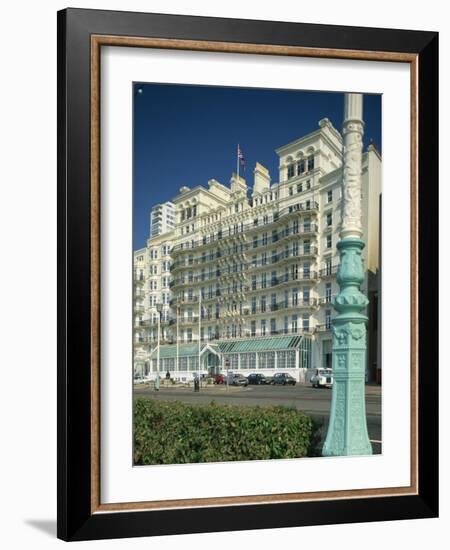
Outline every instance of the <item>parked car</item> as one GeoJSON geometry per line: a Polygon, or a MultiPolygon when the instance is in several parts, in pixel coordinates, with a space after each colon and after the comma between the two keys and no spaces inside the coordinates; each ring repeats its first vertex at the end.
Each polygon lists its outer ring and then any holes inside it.
{"type": "Polygon", "coordinates": [[[264,374],[254,373],[248,375],[247,379],[249,384],[253,385],[257,385],[270,384],[270,382],[271,378],[267,378],[264,374]]]}
{"type": "Polygon", "coordinates": [[[248,383],[248,379],[244,376],[240,374],[234,374],[229,378],[228,382],[230,385],[239,386],[247,386],[249,382],[248,383]]]}
{"type": "Polygon", "coordinates": [[[325,387],[331,387],[333,383],[332,368],[323,368],[321,369],[316,369],[313,375],[310,380],[312,386],[316,388],[325,387]]]}
{"type": "Polygon", "coordinates": [[[286,373],[276,373],[273,377],[272,382],[270,382],[274,385],[293,385],[293,387],[296,383],[296,380],[290,374],[286,373]]]}
{"type": "Polygon", "coordinates": [[[225,382],[225,376],[222,374],[217,374],[213,376],[213,383],[216,384],[224,384],[225,382]]]}
{"type": "Polygon", "coordinates": [[[142,377],[136,376],[138,377],[134,377],[134,381],[133,379],[134,385],[143,384],[147,381],[142,377]]]}

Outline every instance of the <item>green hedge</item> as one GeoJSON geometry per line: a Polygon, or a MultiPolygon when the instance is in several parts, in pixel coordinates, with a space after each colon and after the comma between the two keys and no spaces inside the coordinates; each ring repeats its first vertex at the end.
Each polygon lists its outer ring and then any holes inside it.
{"type": "Polygon", "coordinates": [[[307,456],[313,432],[311,418],[293,408],[281,407],[252,407],[212,404],[204,405],[190,405],[185,403],[137,399],[134,403],[134,461],[135,465],[214,462],[265,459],[296,458],[307,456]]]}

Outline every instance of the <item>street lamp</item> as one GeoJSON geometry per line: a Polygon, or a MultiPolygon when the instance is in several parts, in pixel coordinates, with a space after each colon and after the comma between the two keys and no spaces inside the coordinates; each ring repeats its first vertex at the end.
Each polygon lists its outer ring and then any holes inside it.
{"type": "Polygon", "coordinates": [[[162,310],[163,306],[161,302],[156,304],[156,309],[158,314],[157,337],[157,371],[155,385],[155,390],[159,390],[160,386],[160,336],[161,318],[162,310]]]}
{"type": "Polygon", "coordinates": [[[347,93],[345,97],[345,104],[343,130],[343,145],[342,222],[340,237],[337,247],[340,253],[340,260],[337,278],[341,292],[333,299],[333,304],[338,313],[332,323],[333,333],[333,383],[331,411],[327,435],[322,453],[325,456],[368,455],[373,453],[368,435],[365,405],[366,317],[363,312],[369,302],[366,297],[360,290],[360,284],[365,280],[361,254],[364,247],[362,236],[361,203],[362,141],[364,126],[363,117],[363,94],[347,93]]]}

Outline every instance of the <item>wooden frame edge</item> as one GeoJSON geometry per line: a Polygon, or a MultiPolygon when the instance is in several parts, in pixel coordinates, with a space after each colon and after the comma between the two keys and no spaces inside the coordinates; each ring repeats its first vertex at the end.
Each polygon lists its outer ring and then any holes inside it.
{"type": "Polygon", "coordinates": [[[151,38],[92,34],[90,46],[91,76],[90,110],[91,120],[90,132],[91,218],[91,420],[91,514],[126,511],[175,509],[218,506],[286,503],[325,500],[355,499],[367,497],[373,498],[418,495],[418,367],[418,162],[418,54],[395,52],[318,48],[209,41],[151,38]],[[100,214],[100,46],[142,47],[214,52],[325,58],[401,62],[410,64],[411,135],[410,139],[411,161],[411,364],[411,486],[401,487],[306,493],[291,493],[249,496],[217,497],[160,501],[127,502],[102,505],[100,497],[100,214]]]}

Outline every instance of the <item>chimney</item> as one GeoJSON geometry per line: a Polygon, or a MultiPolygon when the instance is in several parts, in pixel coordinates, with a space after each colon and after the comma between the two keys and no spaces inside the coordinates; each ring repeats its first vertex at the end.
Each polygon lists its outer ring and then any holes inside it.
{"type": "Polygon", "coordinates": [[[254,169],[254,182],[253,193],[262,193],[266,191],[270,188],[270,175],[268,169],[264,167],[264,166],[257,162],[254,169]]]}

